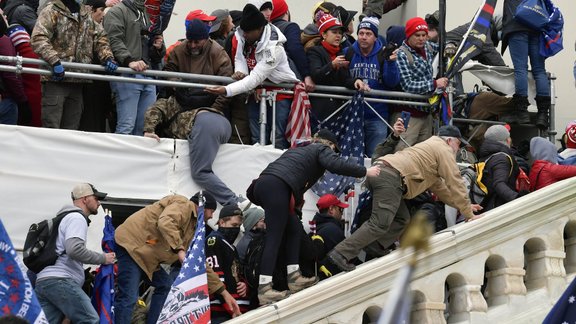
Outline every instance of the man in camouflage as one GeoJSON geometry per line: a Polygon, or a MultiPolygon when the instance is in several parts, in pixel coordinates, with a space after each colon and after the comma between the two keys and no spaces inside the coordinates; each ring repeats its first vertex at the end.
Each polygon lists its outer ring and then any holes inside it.
{"type": "MultiPolygon", "coordinates": [[[[97,53],[99,60],[103,62],[107,72],[112,72],[116,70],[117,66],[105,32],[102,27],[91,19],[91,12],[82,4],[73,0],[53,0],[41,11],[31,36],[31,44],[33,49],[40,57],[51,65],[53,73],[52,77],[42,76],[42,127],[72,129],[78,129],[83,107],[82,89],[83,85],[92,81],[80,79],[65,78],[65,71],[61,62],[71,62],[91,64],[93,60],[93,53],[97,53]]],[[[89,72],[85,70],[76,70],[76,72],[89,72]]]]}
{"type": "MultiPolygon", "coordinates": [[[[144,136],[160,140],[159,135],[189,140],[189,147],[190,165],[192,177],[196,184],[213,195],[218,202],[223,205],[237,204],[239,197],[224,184],[213,172],[212,166],[220,145],[226,143],[231,135],[231,127],[223,112],[231,100],[223,95],[215,95],[205,92],[201,89],[187,88],[178,88],[172,96],[167,99],[160,99],[148,109],[145,115],[144,130],[144,136]],[[158,134],[161,130],[165,134],[158,134]]],[[[231,77],[233,70],[231,62],[225,51],[220,45],[209,38],[207,29],[202,21],[195,19],[186,25],[186,40],[174,48],[170,53],[167,60],[165,70],[185,73],[224,76],[231,77]]]]}

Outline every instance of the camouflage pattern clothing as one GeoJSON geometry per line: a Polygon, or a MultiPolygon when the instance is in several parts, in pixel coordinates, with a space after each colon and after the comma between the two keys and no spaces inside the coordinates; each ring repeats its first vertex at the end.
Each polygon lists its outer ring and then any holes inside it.
{"type": "Polygon", "coordinates": [[[204,107],[181,112],[184,108],[176,101],[175,96],[172,96],[167,99],[159,99],[146,111],[145,115],[144,132],[154,133],[157,126],[164,122],[171,120],[173,121],[168,125],[168,130],[176,139],[186,139],[190,133],[194,124],[195,117],[199,111],[207,110],[224,116],[221,110],[209,107],[204,107]],[[174,117],[176,114],[180,114],[178,116],[174,117]]]}
{"type": "MultiPolygon", "coordinates": [[[[52,0],[40,13],[31,37],[31,44],[34,51],[44,60],[53,65],[59,61],[92,64],[94,58],[93,54],[98,54],[98,59],[102,62],[114,57],[105,32],[103,28],[92,20],[90,10],[86,9],[84,5],[80,6],[79,13],[74,14],[65,6],[61,0],[52,0]]],[[[64,82],[74,82],[89,83],[91,80],[65,78],[64,82]]],[[[90,73],[86,70],[75,69],[67,69],[67,71],[90,73]]],[[[50,76],[42,76],[42,81],[50,81],[50,76]]]]}

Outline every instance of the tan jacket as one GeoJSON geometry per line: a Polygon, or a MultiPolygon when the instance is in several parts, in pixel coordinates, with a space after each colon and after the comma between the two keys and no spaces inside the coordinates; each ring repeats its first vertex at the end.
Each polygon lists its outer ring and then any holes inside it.
{"type": "MultiPolygon", "coordinates": [[[[127,218],[125,222],[118,227],[115,232],[115,241],[125,249],[151,280],[154,271],[158,270],[161,264],[171,264],[178,261],[178,250],[187,250],[194,235],[197,221],[196,205],[187,198],[180,195],[172,195],[163,198],[151,205],[145,207],[127,218]]],[[[221,291],[223,286],[215,273],[208,269],[208,282],[210,293],[221,291]]]]}
{"type": "Polygon", "coordinates": [[[467,190],[456,163],[455,155],[450,147],[444,140],[437,136],[433,136],[427,140],[405,149],[394,154],[383,156],[377,160],[384,160],[401,173],[404,179],[407,191],[403,198],[410,199],[415,197],[428,189],[438,196],[441,201],[457,209],[467,218],[473,217],[470,201],[467,190]]]}

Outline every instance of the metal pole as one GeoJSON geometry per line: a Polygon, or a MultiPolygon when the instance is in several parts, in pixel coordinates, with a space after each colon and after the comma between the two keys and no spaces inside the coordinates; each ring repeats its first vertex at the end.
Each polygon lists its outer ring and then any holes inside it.
{"type": "Polygon", "coordinates": [[[555,137],[557,133],[555,125],[555,111],[556,97],[555,92],[556,92],[555,88],[555,83],[556,77],[554,73],[549,73],[549,76],[548,76],[550,84],[550,93],[551,103],[549,113],[549,123],[548,134],[549,140],[553,143],[555,143],[555,137]]]}
{"type": "Polygon", "coordinates": [[[271,134],[270,134],[272,146],[275,147],[276,141],[276,134],[275,136],[276,128],[276,120],[277,116],[276,107],[276,97],[277,93],[275,91],[271,91],[273,92],[270,92],[269,97],[272,102],[272,117],[271,134]]]}
{"type": "Polygon", "coordinates": [[[446,33],[445,32],[446,8],[446,0],[439,0],[439,41],[439,52],[438,50],[439,56],[439,65],[438,76],[444,76],[445,70],[444,58],[445,42],[446,33]]]}
{"type": "Polygon", "coordinates": [[[260,100],[260,144],[264,146],[265,144],[266,146],[266,134],[267,114],[267,109],[266,96],[268,95],[265,89],[262,89],[260,100]]]}

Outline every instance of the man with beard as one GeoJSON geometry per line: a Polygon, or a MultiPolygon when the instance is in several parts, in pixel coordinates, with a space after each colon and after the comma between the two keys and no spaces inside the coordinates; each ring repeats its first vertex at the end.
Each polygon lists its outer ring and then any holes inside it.
{"type": "Polygon", "coordinates": [[[90,299],[81,288],[85,279],[84,264],[111,264],[115,262],[116,253],[100,253],[86,249],[87,232],[90,221],[88,216],[98,214],[100,202],[107,194],[96,190],[92,184],[82,183],[75,186],[71,193],[73,206],[64,206],[58,214],[68,213],[62,220],[57,230],[58,234],[56,241],[56,251],[59,256],[54,265],[48,266],[38,273],[35,290],[39,301],[49,323],[62,323],[65,316],[73,323],[99,323],[99,317],[92,305],[90,299]]]}
{"type": "MultiPolygon", "coordinates": [[[[221,179],[214,174],[212,167],[220,145],[226,143],[231,135],[231,127],[229,122],[224,116],[223,112],[231,100],[222,95],[215,95],[205,92],[201,89],[187,88],[181,88],[176,90],[174,95],[167,99],[160,99],[149,108],[145,115],[144,136],[161,140],[156,131],[164,126],[165,136],[188,140],[190,151],[190,165],[193,179],[196,184],[214,196],[221,205],[235,204],[239,203],[239,197],[223,183],[221,179]]],[[[221,46],[209,38],[207,26],[200,20],[195,18],[186,27],[186,40],[174,48],[170,53],[165,67],[166,71],[231,77],[232,67],[229,57],[221,46]]]]}

